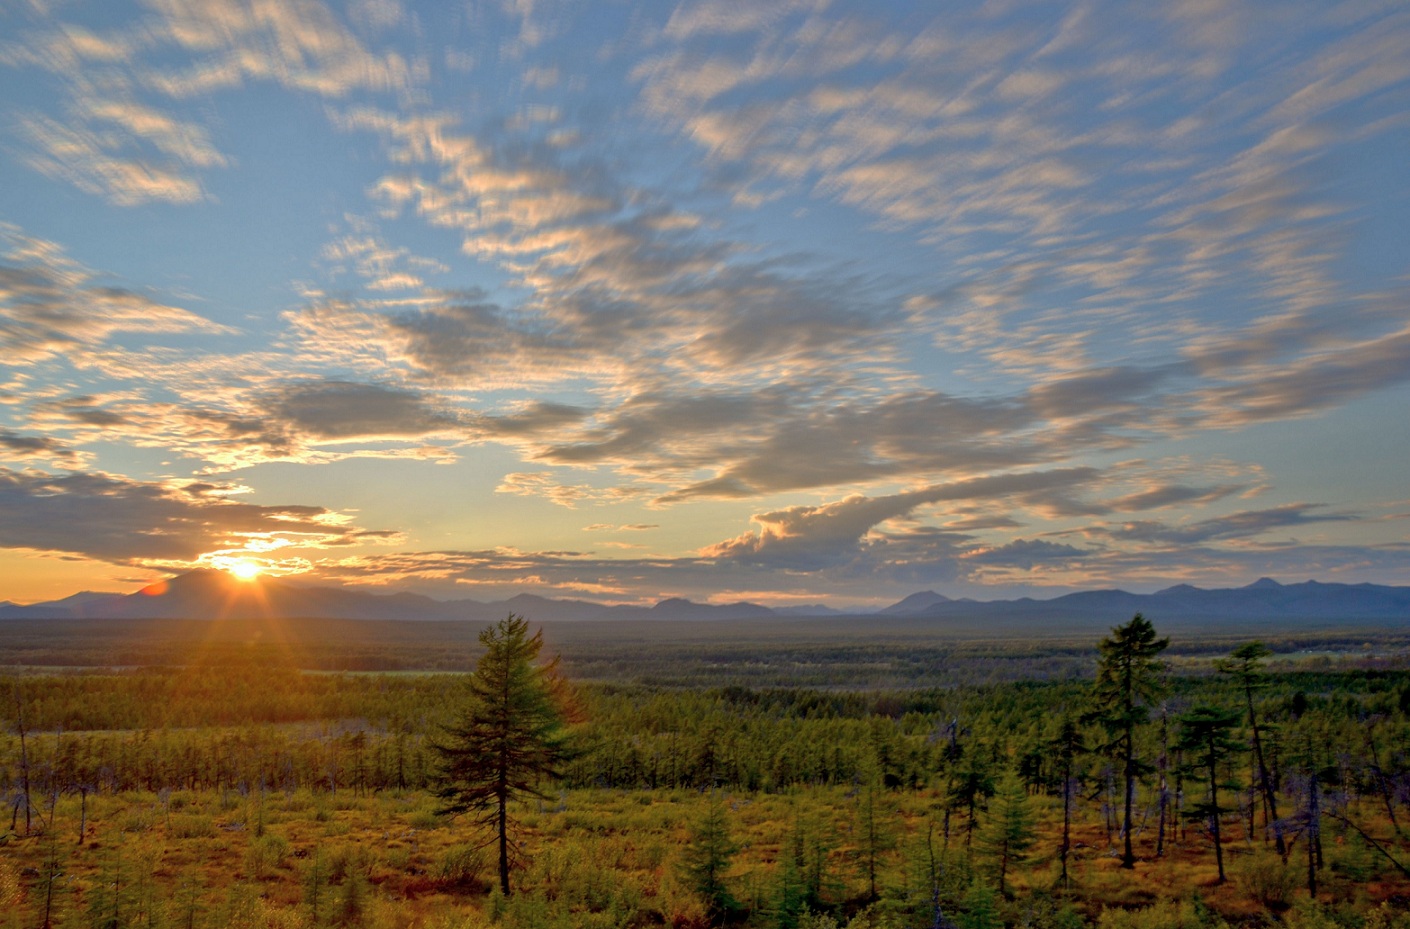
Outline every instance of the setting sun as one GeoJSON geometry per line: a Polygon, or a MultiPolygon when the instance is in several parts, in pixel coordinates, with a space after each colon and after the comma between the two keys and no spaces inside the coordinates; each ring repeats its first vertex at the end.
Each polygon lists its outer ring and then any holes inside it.
{"type": "Polygon", "coordinates": [[[262,566],[256,562],[243,560],[230,563],[227,568],[230,574],[242,581],[253,581],[262,574],[262,566]]]}

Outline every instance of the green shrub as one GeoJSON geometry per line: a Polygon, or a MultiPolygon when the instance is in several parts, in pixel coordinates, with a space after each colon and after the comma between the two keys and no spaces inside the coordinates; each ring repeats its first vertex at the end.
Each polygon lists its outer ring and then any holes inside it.
{"type": "Polygon", "coordinates": [[[434,867],[433,877],[444,886],[467,888],[476,882],[485,868],[486,861],[483,849],[463,844],[451,847],[442,854],[434,867]]]}
{"type": "Polygon", "coordinates": [[[247,872],[252,879],[261,880],[271,877],[284,862],[290,852],[290,844],[284,837],[274,834],[267,834],[253,840],[247,849],[245,859],[247,872]]]}
{"type": "Polygon", "coordinates": [[[211,838],[217,833],[212,816],[184,813],[172,815],[169,820],[168,835],[173,838],[186,839],[211,838]]]}
{"type": "Polygon", "coordinates": [[[1197,899],[1174,901],[1160,901],[1150,906],[1136,909],[1107,908],[1102,911],[1097,923],[1098,929],[1222,929],[1226,924],[1197,899]]]}
{"type": "Polygon", "coordinates": [[[412,811],[407,818],[408,824],[416,829],[427,830],[433,830],[445,826],[446,820],[432,809],[423,808],[412,811]]]}
{"type": "Polygon", "coordinates": [[[1301,875],[1295,869],[1291,869],[1275,856],[1256,855],[1236,864],[1231,870],[1234,883],[1248,897],[1258,901],[1271,909],[1285,909],[1290,903],[1299,888],[1301,875]]]}

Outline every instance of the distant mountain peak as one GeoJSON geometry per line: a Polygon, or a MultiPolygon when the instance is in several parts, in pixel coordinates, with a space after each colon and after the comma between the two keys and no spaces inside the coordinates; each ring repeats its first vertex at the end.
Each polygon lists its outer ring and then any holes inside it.
{"type": "MultiPolygon", "coordinates": [[[[649,607],[551,599],[525,593],[492,604],[473,600],[440,601],[415,593],[372,592],[361,589],[307,585],[290,578],[263,577],[243,582],[220,570],[202,569],[160,581],[132,594],[79,593],[59,601],[22,605],[0,602],[0,619],[303,618],[493,622],[514,611],[535,622],[594,620],[752,620],[774,616],[835,616],[838,612],[821,604],[772,608],[755,603],[702,603],[674,596],[649,607]]],[[[1143,610],[1158,626],[1172,620],[1229,623],[1272,620],[1326,623],[1353,620],[1410,622],[1410,587],[1308,581],[1290,584],[1262,578],[1242,588],[1204,589],[1181,583],[1152,594],[1134,594],[1116,590],[1082,590],[1050,599],[956,600],[928,590],[915,593],[880,611],[880,615],[910,622],[964,620],[1020,622],[1085,621],[1101,628],[1143,610]]]]}
{"type": "Polygon", "coordinates": [[[939,604],[951,602],[950,598],[932,591],[928,590],[911,594],[894,604],[881,610],[882,615],[904,615],[922,611],[939,604]]]}

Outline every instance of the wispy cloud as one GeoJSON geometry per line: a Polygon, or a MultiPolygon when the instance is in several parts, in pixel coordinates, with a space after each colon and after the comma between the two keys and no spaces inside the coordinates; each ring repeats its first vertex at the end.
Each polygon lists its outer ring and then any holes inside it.
{"type": "Polygon", "coordinates": [[[264,506],[235,502],[219,486],[189,482],[137,481],[96,471],[63,475],[0,469],[0,546],[62,552],[120,564],[193,563],[210,550],[249,547],[265,550],[272,544],[314,549],[367,538],[341,514],[316,506],[264,506]]]}
{"type": "MultiPolygon", "coordinates": [[[[911,514],[919,506],[947,501],[991,500],[1014,496],[1033,497],[1054,489],[1067,490],[1096,480],[1100,474],[1093,468],[1076,468],[985,477],[876,498],[854,495],[838,502],[816,507],[801,506],[753,516],[753,521],[761,526],[757,534],[750,533],[704,549],[700,554],[707,557],[807,570],[852,561],[873,543],[884,550],[895,541],[882,536],[869,541],[867,537],[877,525],[911,514]]],[[[928,533],[931,542],[941,538],[948,544],[946,554],[955,556],[968,538],[961,533],[928,533]]]]}
{"type": "Polygon", "coordinates": [[[229,333],[230,329],[181,308],[167,305],[133,290],[102,283],[95,273],[67,257],[57,244],[26,236],[13,228],[0,227],[4,252],[0,265],[0,344],[10,365],[32,364],[61,354],[73,357],[101,345],[120,333],[152,334],[194,332],[213,334],[229,333]]]}
{"type": "MultiPolygon", "coordinates": [[[[260,0],[215,0],[194,6],[179,0],[151,0],[148,16],[106,36],[70,22],[44,20],[20,37],[0,46],[0,65],[37,68],[54,76],[70,101],[62,116],[24,113],[19,124],[33,146],[28,162],[34,169],[125,207],[154,201],[183,204],[207,199],[200,175],[207,169],[228,167],[230,159],[217,148],[207,125],[176,115],[187,99],[239,88],[247,82],[266,82],[324,97],[341,98],[355,91],[406,92],[417,80],[417,68],[397,54],[372,54],[326,5],[315,0],[275,3],[260,0]]],[[[366,3],[353,11],[367,27],[396,20],[389,9],[366,3]]]]}
{"type": "Polygon", "coordinates": [[[63,468],[74,469],[82,467],[88,458],[49,436],[22,435],[0,427],[0,459],[12,461],[28,460],[46,463],[63,468]]]}
{"type": "Polygon", "coordinates": [[[568,484],[560,482],[549,472],[514,472],[506,475],[495,489],[496,493],[535,497],[542,497],[557,505],[572,509],[583,503],[615,503],[637,499],[650,495],[652,488],[638,485],[620,484],[605,487],[595,486],[586,483],[568,484]]]}

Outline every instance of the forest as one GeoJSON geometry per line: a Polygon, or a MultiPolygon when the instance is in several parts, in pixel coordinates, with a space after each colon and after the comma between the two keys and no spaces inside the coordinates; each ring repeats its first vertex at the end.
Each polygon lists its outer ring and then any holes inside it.
{"type": "Polygon", "coordinates": [[[0,849],[0,926],[409,927],[667,926],[1144,929],[1209,926],[1410,928],[1410,673],[1396,632],[1327,633],[1258,642],[1232,635],[1166,639],[1140,616],[1098,638],[1004,641],[902,630],[869,638],[798,625],[741,639],[634,629],[548,635],[543,659],[561,654],[553,692],[555,763],[506,805],[507,883],[498,877],[494,827],[447,784],[451,740],[489,673],[482,630],[377,625],[320,652],[317,626],[270,636],[248,628],[147,624],[120,656],[78,628],[44,630],[19,623],[0,630],[5,731],[0,758],[9,807],[0,849]],[[369,654],[400,670],[359,670],[369,654]]]}

